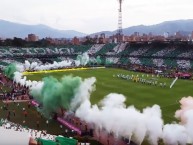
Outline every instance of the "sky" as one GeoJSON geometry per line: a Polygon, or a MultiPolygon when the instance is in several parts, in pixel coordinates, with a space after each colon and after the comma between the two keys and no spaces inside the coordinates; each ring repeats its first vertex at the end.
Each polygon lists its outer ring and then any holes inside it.
{"type": "MultiPolygon", "coordinates": [[[[118,0],[0,0],[0,19],[6,20],[19,23],[32,25],[37,24],[44,24],[56,29],[65,30],[74,30],[85,33],[89,34],[95,32],[104,31],[112,31],[117,29],[118,25],[118,0]]],[[[146,25],[150,25],[159,23],[165,21],[175,20],[182,19],[193,19],[193,0],[123,0],[122,12],[123,22],[123,28],[142,24],[146,25]]]]}

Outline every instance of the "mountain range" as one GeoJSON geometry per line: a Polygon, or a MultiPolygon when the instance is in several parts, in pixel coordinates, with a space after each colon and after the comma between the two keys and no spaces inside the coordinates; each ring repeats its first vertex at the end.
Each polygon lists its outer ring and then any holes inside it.
{"type": "MultiPolygon", "coordinates": [[[[134,33],[135,32],[139,32],[141,34],[146,33],[144,34],[149,34],[150,32],[154,35],[162,35],[166,32],[167,32],[171,35],[174,35],[176,31],[177,33],[178,31],[182,34],[187,35],[192,33],[193,29],[193,19],[189,19],[187,20],[183,20],[167,21],[157,24],[153,25],[145,26],[147,25],[142,25],[134,26],[126,28],[123,29],[123,33],[126,35],[130,35],[134,33]]],[[[117,33],[117,31],[105,31],[101,32],[98,32],[91,35],[95,35],[99,34],[104,33],[109,36],[117,33]]]]}
{"type": "Polygon", "coordinates": [[[86,34],[77,31],[71,30],[61,30],[55,29],[45,25],[40,24],[38,25],[30,25],[15,23],[3,20],[0,20],[0,37],[7,38],[11,38],[16,37],[23,38],[27,37],[27,35],[32,33],[35,34],[41,38],[49,37],[56,38],[71,38],[75,36],[80,37],[82,37],[86,35],[86,34]]]}
{"type": "MultiPolygon", "coordinates": [[[[73,38],[74,36],[81,37],[88,35],[95,36],[93,35],[104,33],[109,36],[110,35],[116,34],[116,30],[114,31],[104,31],[91,34],[87,34],[83,33],[73,30],[61,30],[55,29],[45,25],[40,24],[38,25],[29,25],[16,23],[3,20],[0,20],[0,37],[7,38],[11,38],[16,37],[23,38],[27,37],[28,34],[32,33],[38,35],[40,39],[41,38],[49,37],[56,38],[73,38]]],[[[154,25],[150,25],[148,26],[142,25],[134,26],[126,28],[123,29],[123,33],[126,35],[130,35],[134,33],[134,32],[138,32],[141,34],[145,33],[147,34],[151,32],[152,34],[157,35],[162,35],[165,33],[163,32],[168,32],[170,34],[174,34],[174,33],[179,31],[184,34],[190,34],[193,30],[193,19],[190,19],[186,20],[182,20],[168,21],[154,25]]]]}

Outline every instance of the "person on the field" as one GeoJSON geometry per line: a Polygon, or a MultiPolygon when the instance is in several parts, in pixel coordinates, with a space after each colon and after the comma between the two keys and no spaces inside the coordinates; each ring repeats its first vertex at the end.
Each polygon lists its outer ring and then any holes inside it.
{"type": "Polygon", "coordinates": [[[155,81],[155,86],[157,86],[157,81],[155,81]]]}

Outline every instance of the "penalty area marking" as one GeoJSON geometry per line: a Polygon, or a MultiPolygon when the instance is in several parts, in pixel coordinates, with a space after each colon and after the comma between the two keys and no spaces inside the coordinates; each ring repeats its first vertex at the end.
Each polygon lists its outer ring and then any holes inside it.
{"type": "Polygon", "coordinates": [[[83,68],[72,68],[68,69],[70,68],[66,69],[61,69],[57,70],[59,69],[55,70],[45,70],[30,72],[24,72],[21,74],[26,75],[37,74],[46,73],[61,72],[69,71],[82,70],[98,69],[106,68],[104,67],[91,67],[87,68],[81,67],[83,68]]]}

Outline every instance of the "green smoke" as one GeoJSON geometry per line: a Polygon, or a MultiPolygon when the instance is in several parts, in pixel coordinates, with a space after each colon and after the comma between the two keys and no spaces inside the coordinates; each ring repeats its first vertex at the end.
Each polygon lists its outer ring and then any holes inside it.
{"type": "Polygon", "coordinates": [[[80,85],[82,81],[80,77],[65,76],[61,78],[63,79],[57,80],[56,78],[52,77],[47,77],[43,78],[44,85],[43,86],[39,92],[36,89],[32,90],[31,90],[30,94],[41,104],[42,104],[41,112],[47,117],[51,117],[49,116],[54,112],[56,112],[62,108],[68,110],[70,107],[71,102],[77,92],[80,85]]]}
{"type": "Polygon", "coordinates": [[[88,63],[90,65],[94,64],[95,62],[96,64],[96,60],[94,59],[90,59],[88,63]]]}
{"type": "Polygon", "coordinates": [[[78,55],[76,59],[76,60],[80,61],[80,64],[85,66],[89,61],[89,57],[87,53],[83,53],[82,55],[78,55]]]}
{"type": "Polygon", "coordinates": [[[111,65],[113,63],[108,59],[107,58],[105,64],[107,65],[111,65]]]}
{"type": "Polygon", "coordinates": [[[80,61],[80,64],[84,63],[82,62],[83,60],[82,61],[82,56],[80,55],[78,55],[76,59],[76,60],[80,61]]]}
{"type": "Polygon", "coordinates": [[[101,64],[102,61],[101,60],[100,56],[97,56],[96,60],[97,62],[97,64],[101,64]]]}
{"type": "Polygon", "coordinates": [[[13,79],[14,75],[14,74],[17,70],[16,65],[15,64],[11,64],[7,66],[3,71],[6,76],[11,79],[13,79]]]}

